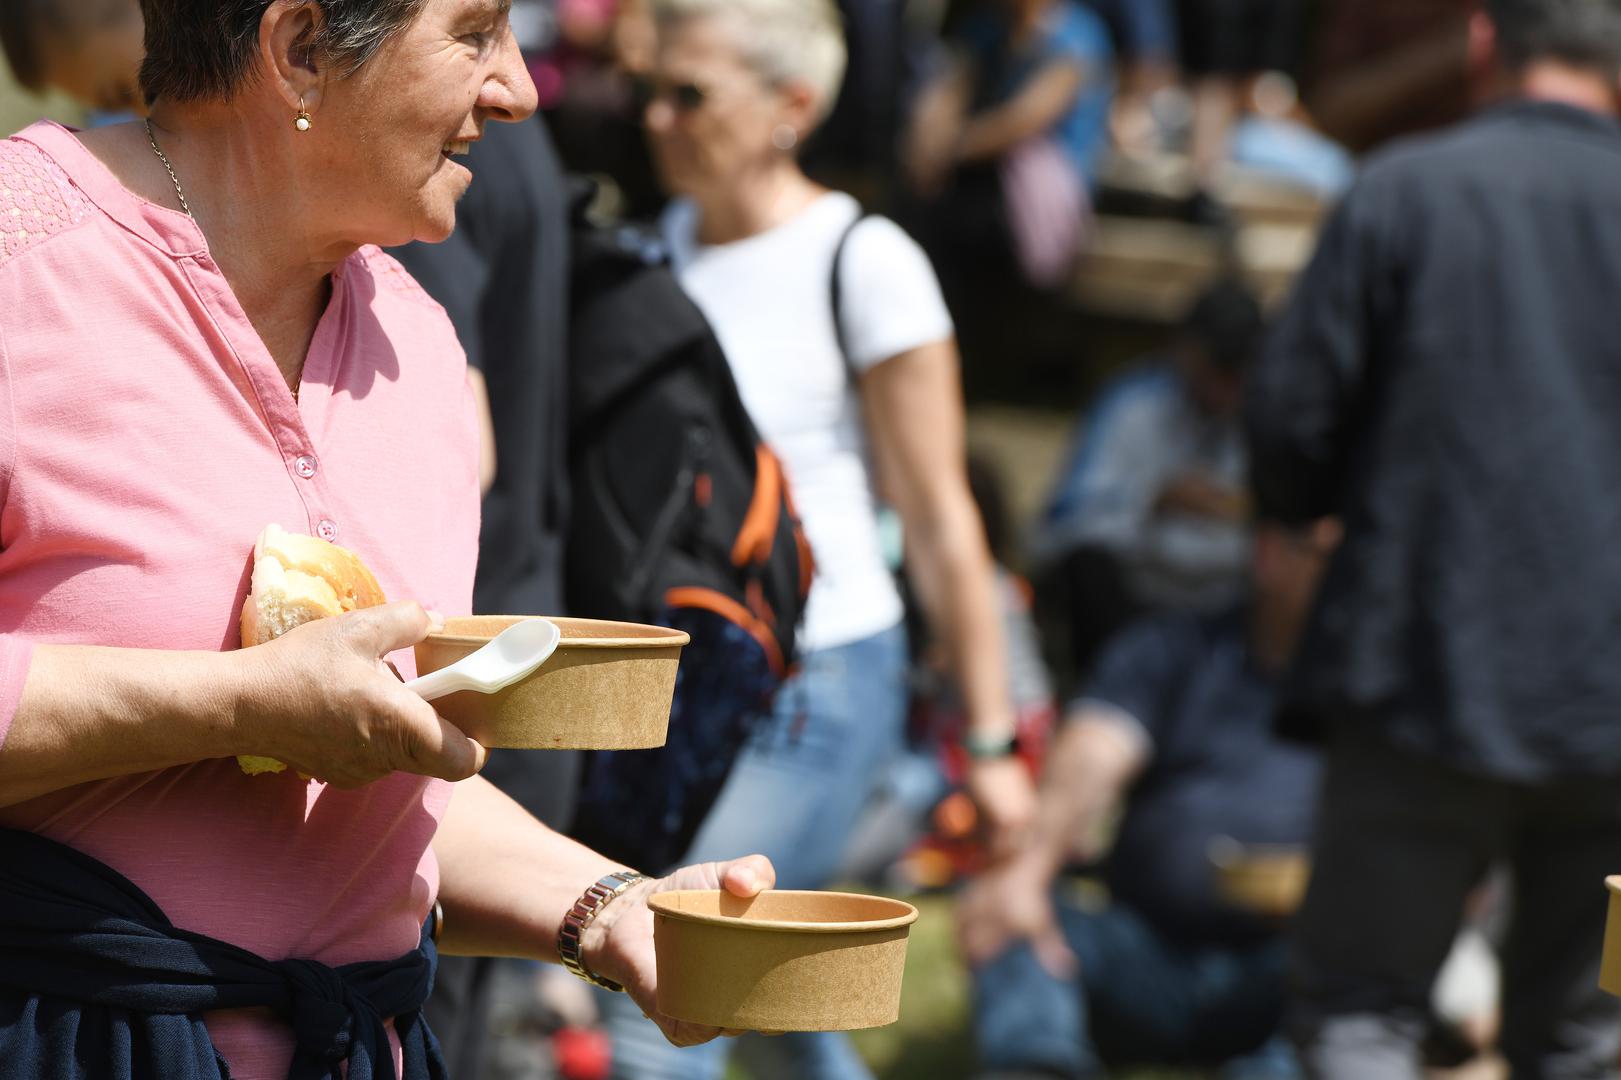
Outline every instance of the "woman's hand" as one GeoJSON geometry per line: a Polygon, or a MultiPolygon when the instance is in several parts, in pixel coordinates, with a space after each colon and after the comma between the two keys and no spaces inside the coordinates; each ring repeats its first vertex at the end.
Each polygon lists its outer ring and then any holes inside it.
{"type": "Polygon", "coordinates": [[[654,916],[646,901],[653,893],[687,889],[724,889],[736,896],[748,899],[775,885],[775,869],[765,856],[756,855],[725,863],[709,863],[681,869],[662,879],[640,883],[606,905],[588,928],[581,944],[586,965],[596,974],[620,984],[673,1045],[684,1047],[701,1044],[723,1035],[735,1035],[741,1032],[683,1022],[660,1014],[656,1005],[657,972],[654,945],[654,916]]]}
{"type": "Polygon", "coordinates": [[[964,785],[978,808],[985,825],[988,843],[993,859],[1001,859],[1018,850],[1029,834],[1037,816],[1038,800],[1034,782],[1021,758],[1011,756],[972,760],[964,785]]]}
{"type": "Polygon", "coordinates": [[[957,134],[941,125],[927,126],[920,124],[912,130],[904,148],[902,163],[904,173],[913,193],[926,200],[937,199],[945,189],[956,161],[957,134]]]}
{"type": "Polygon", "coordinates": [[[901,157],[902,170],[914,193],[923,198],[932,200],[941,194],[957,161],[957,147],[966,119],[972,83],[965,65],[956,60],[945,74],[927,87],[919,96],[910,125],[904,136],[901,157]]]}
{"type": "Polygon", "coordinates": [[[993,961],[1009,948],[1028,941],[1041,965],[1056,978],[1065,979],[1075,976],[1078,964],[1059,926],[1051,894],[1052,879],[1034,860],[1014,859],[991,868],[968,884],[960,895],[957,908],[959,946],[971,966],[978,967],[993,961]]]}
{"type": "Polygon", "coordinates": [[[422,641],[434,626],[420,604],[406,601],[310,622],[269,643],[234,654],[243,666],[245,688],[236,711],[241,753],[276,758],[303,773],[343,788],[361,787],[399,770],[458,782],[478,773],[486,762],[487,750],[437,714],[432,706],[405,688],[384,657],[422,641]]]}

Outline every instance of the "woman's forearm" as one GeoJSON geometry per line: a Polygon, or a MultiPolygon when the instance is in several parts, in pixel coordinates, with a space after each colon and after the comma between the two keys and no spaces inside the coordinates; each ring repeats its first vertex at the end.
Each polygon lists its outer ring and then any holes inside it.
{"type": "Polygon", "coordinates": [[[0,807],[79,784],[240,754],[269,757],[340,787],[360,787],[398,770],[459,781],[481,769],[486,751],[446,722],[383,665],[381,658],[421,641],[431,628],[430,618],[415,602],[383,605],[305,624],[267,644],[229,652],[192,652],[49,645],[34,649],[18,705],[0,748],[0,807]]]}
{"type": "Polygon", "coordinates": [[[973,499],[966,472],[966,427],[955,342],[947,340],[919,348],[879,364],[862,378],[862,400],[873,445],[878,490],[899,511],[906,535],[909,572],[935,636],[947,649],[974,732],[996,738],[1012,734],[1014,724],[1000,607],[996,598],[995,571],[982,518],[973,499]]]}
{"type": "Polygon", "coordinates": [[[446,915],[439,945],[442,952],[460,955],[510,956],[555,961],[557,934],[562,918],[586,889],[606,874],[626,868],[547,828],[487,780],[477,777],[458,784],[446,815],[432,844],[441,869],[440,899],[446,915]]]}
{"type": "Polygon", "coordinates": [[[936,638],[945,644],[958,680],[970,730],[981,736],[1000,738],[1013,734],[1015,719],[1011,702],[1002,616],[996,594],[995,571],[980,519],[965,489],[960,496],[942,496],[947,501],[924,521],[908,527],[909,554],[914,570],[913,578],[936,638]]]}
{"type": "Polygon", "coordinates": [[[236,753],[236,707],[243,673],[230,654],[131,650],[90,647],[41,645],[34,650],[22,696],[0,749],[0,806],[7,806],[85,782],[146,772],[236,753]]]}

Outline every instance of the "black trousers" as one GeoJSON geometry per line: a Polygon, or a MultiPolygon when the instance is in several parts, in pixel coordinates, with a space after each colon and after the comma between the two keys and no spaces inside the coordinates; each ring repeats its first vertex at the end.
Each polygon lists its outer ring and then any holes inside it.
{"type": "Polygon", "coordinates": [[[1310,1076],[1367,1080],[1422,1076],[1420,1045],[1425,1035],[1428,995],[1462,919],[1466,897],[1493,862],[1510,867],[1512,916],[1502,956],[1503,1022],[1500,1046],[1516,1078],[1615,1077],[1621,1044],[1621,1001],[1597,989],[1607,902],[1604,877],[1621,871],[1621,781],[1583,779],[1531,786],[1486,778],[1403,753],[1365,734],[1341,734],[1330,743],[1319,814],[1311,886],[1294,926],[1289,1025],[1310,1076]]]}

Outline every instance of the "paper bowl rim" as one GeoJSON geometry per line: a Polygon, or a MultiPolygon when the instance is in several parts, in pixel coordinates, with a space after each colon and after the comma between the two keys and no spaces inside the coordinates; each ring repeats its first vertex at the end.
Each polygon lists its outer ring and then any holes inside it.
{"type": "MultiPolygon", "coordinates": [[[[563,637],[557,648],[558,653],[580,648],[603,649],[671,648],[687,646],[690,642],[690,635],[682,631],[645,624],[606,620],[598,620],[570,617],[528,615],[522,616],[487,616],[524,621],[543,618],[558,624],[561,629],[564,625],[614,627],[626,627],[660,632],[641,636],[617,636],[610,634],[592,637],[563,637]]],[[[487,636],[436,632],[428,634],[424,641],[445,645],[478,647],[490,641],[493,635],[487,636]]]]}
{"type": "Polygon", "coordinates": [[[678,921],[724,927],[752,933],[783,932],[817,934],[843,934],[884,931],[908,927],[920,918],[918,908],[906,901],[888,897],[864,894],[818,890],[767,890],[780,896],[808,896],[876,901],[900,906],[906,910],[886,919],[839,922],[780,921],[708,914],[670,907],[672,898],[685,894],[714,893],[719,890],[700,890],[694,889],[651,894],[647,899],[648,906],[658,915],[678,921]]]}

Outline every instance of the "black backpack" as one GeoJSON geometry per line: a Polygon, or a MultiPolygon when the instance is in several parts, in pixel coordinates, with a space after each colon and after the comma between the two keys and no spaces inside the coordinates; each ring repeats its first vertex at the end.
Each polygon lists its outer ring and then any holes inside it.
{"type": "Polygon", "coordinates": [[[659,241],[641,229],[592,227],[580,210],[573,229],[568,460],[574,498],[567,540],[567,602],[573,615],[670,625],[691,635],[679,672],[667,745],[655,750],[587,754],[573,835],[605,854],[649,871],[665,870],[681,857],[717,796],[743,743],[795,662],[797,634],[814,567],[777,458],[763,444],[741,400],[723,352],[704,316],[680,287],[659,241]]]}

